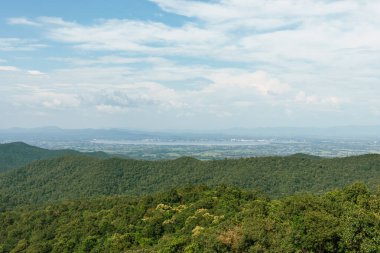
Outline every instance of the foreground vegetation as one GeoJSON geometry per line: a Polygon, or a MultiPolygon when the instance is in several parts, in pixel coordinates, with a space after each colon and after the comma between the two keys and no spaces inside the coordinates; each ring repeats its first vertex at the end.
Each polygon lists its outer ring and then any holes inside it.
{"type": "Polygon", "coordinates": [[[48,204],[38,207],[24,207],[0,213],[0,252],[158,252],[380,252],[380,193],[370,192],[365,185],[357,183],[340,190],[334,190],[321,195],[305,194],[290,196],[272,200],[258,193],[225,186],[213,187],[200,186],[196,187],[173,189],[163,193],[137,198],[118,196],[62,202],[54,204],[48,204]]]}

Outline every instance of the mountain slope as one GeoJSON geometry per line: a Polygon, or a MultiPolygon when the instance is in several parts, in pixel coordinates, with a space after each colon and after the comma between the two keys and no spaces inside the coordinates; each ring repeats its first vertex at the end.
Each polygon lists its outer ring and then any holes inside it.
{"type": "Polygon", "coordinates": [[[22,142],[14,142],[12,143],[0,144],[0,172],[2,172],[13,168],[17,168],[25,165],[33,161],[44,159],[54,158],[66,155],[84,155],[107,158],[109,156],[103,152],[83,153],[72,150],[50,150],[32,146],[22,142]]]}
{"type": "Polygon", "coordinates": [[[308,191],[319,193],[357,181],[363,181],[373,188],[380,183],[380,155],[365,155],[353,157],[328,159],[319,159],[303,157],[269,157],[207,161],[201,161],[186,157],[175,160],[161,161],[143,161],[117,158],[107,159],[100,159],[82,156],[69,156],[48,160],[34,162],[22,168],[0,174],[0,207],[5,208],[21,204],[38,203],[63,199],[73,199],[104,195],[124,194],[137,195],[161,191],[174,187],[199,184],[216,185],[224,184],[237,186],[247,189],[257,189],[262,190],[273,196],[277,197],[294,193],[308,191]]]}

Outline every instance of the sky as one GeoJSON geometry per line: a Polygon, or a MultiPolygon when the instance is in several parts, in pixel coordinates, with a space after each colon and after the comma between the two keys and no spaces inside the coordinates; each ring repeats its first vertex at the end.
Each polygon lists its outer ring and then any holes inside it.
{"type": "Polygon", "coordinates": [[[66,128],[89,128],[174,129],[212,129],[274,127],[323,127],[347,125],[380,125],[380,0],[212,0],[208,1],[182,0],[13,0],[1,2],[0,16],[0,128],[55,126],[66,128]]]}

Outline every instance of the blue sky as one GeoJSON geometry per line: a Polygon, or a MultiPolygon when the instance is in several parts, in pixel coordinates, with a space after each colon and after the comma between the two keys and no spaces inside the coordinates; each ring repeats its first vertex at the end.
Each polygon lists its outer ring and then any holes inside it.
{"type": "Polygon", "coordinates": [[[254,127],[364,125],[380,124],[380,29],[380,1],[260,0],[216,0],[212,1],[174,0],[112,0],[52,1],[14,0],[3,2],[0,11],[0,118],[0,128],[16,127],[34,127],[52,125],[68,128],[101,127],[115,127],[141,129],[216,129],[237,127],[250,128],[254,127]]]}

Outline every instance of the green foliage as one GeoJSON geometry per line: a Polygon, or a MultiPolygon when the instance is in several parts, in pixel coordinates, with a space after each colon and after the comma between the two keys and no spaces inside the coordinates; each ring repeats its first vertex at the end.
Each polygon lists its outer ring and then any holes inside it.
{"type": "MultiPolygon", "coordinates": [[[[268,157],[203,161],[185,157],[176,160],[158,161],[143,161],[117,158],[103,159],[75,155],[46,160],[36,161],[22,168],[0,173],[0,210],[24,204],[40,203],[68,199],[78,199],[98,196],[127,194],[137,196],[164,191],[177,187],[204,184],[211,186],[223,184],[248,189],[257,189],[267,193],[274,198],[302,192],[322,193],[358,181],[364,182],[373,190],[380,180],[380,155],[367,155],[352,157],[327,159],[298,155],[286,157],[268,157]]],[[[180,201],[174,192],[169,192],[166,201],[180,201]]],[[[227,200],[226,205],[233,209],[238,204],[227,200]]],[[[212,204],[212,200],[205,200],[205,208],[212,204]]],[[[349,192],[346,198],[357,198],[349,192]]],[[[369,189],[361,189],[365,191],[369,189]]]]}
{"type": "Polygon", "coordinates": [[[364,184],[355,184],[340,190],[335,190],[321,195],[307,194],[299,194],[278,199],[270,200],[257,193],[224,186],[216,187],[190,187],[173,189],[166,192],[141,198],[120,196],[102,197],[84,200],[68,201],[36,207],[28,206],[18,208],[0,213],[0,252],[160,252],[164,253],[179,252],[234,252],[238,253],[249,252],[380,252],[380,194],[367,191],[364,184]],[[234,208],[228,207],[227,202],[233,203],[234,208]]]}
{"type": "MultiPolygon", "coordinates": [[[[21,168],[0,173],[0,252],[187,252],[242,252],[380,252],[380,193],[373,190],[380,180],[380,155],[370,155],[342,158],[326,159],[298,154],[287,157],[271,157],[201,161],[186,157],[169,161],[142,161],[115,158],[103,159],[82,155],[75,154],[47,160],[35,161],[21,168]],[[265,190],[267,195],[253,189],[265,190]],[[366,183],[353,183],[359,181],[366,183]]],[[[7,156],[0,156],[1,166],[14,163],[18,158],[23,162],[39,158],[34,147],[26,147],[22,144],[12,144],[7,156]],[[19,154],[11,148],[20,145],[17,150],[25,150],[19,154]]]]}

